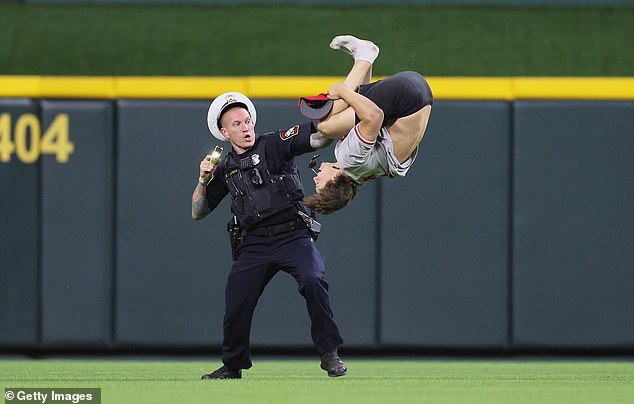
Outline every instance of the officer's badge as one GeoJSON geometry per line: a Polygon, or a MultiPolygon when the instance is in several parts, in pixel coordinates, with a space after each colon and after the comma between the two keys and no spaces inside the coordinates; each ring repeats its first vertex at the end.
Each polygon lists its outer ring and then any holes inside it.
{"type": "Polygon", "coordinates": [[[280,133],[280,136],[281,140],[287,140],[290,138],[299,134],[299,125],[295,125],[295,126],[289,129],[285,132],[284,133],[280,133]]]}
{"type": "Polygon", "coordinates": [[[251,156],[251,161],[253,166],[255,166],[259,164],[260,162],[260,158],[259,154],[255,153],[252,155],[251,156]]]}

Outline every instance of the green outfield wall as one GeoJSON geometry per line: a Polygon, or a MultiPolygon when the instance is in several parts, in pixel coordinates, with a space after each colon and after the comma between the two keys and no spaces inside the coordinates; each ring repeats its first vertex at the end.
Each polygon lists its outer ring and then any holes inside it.
{"type": "MultiPolygon", "coordinates": [[[[634,351],[634,158],[634,79],[430,78],[436,101],[418,159],[406,179],[373,181],[363,186],[349,208],[322,218],[323,232],[318,243],[325,261],[335,317],[346,339],[345,347],[381,352],[393,349],[499,352],[634,351]]],[[[295,96],[314,92],[335,78],[172,78],[3,76],[0,83],[0,352],[196,350],[221,349],[225,281],[231,264],[226,225],[229,215],[228,200],[203,221],[191,220],[191,194],[196,184],[199,161],[216,143],[206,129],[206,113],[211,97],[233,88],[251,95],[258,110],[257,133],[286,128],[302,120],[295,96]],[[273,88],[295,89],[274,93],[273,88]]],[[[308,315],[292,278],[281,273],[268,286],[255,313],[252,341],[255,348],[311,349],[308,315]]],[[[307,195],[314,192],[307,155],[297,158],[307,195]]],[[[332,158],[331,148],[319,153],[332,158]]]]}

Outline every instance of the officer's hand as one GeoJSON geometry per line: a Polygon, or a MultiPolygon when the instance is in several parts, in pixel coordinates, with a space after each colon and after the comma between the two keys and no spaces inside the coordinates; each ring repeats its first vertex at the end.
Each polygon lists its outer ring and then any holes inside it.
{"type": "Polygon", "coordinates": [[[216,169],[216,165],[211,162],[211,155],[206,155],[204,159],[200,163],[200,171],[199,176],[201,181],[208,181],[212,178],[214,173],[216,169]]]}

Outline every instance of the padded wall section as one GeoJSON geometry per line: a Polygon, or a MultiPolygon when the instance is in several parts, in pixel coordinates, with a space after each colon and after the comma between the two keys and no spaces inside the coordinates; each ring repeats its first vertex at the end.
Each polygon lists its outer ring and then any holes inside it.
{"type": "MultiPolygon", "coordinates": [[[[25,347],[34,347],[38,342],[39,324],[39,197],[39,163],[28,164],[21,161],[16,154],[10,152],[9,161],[0,161],[0,345],[6,347],[16,346],[25,347]]],[[[0,99],[0,130],[4,131],[1,136],[10,136],[11,142],[15,141],[14,131],[17,121],[22,117],[29,114],[37,117],[39,109],[35,101],[23,99],[0,99]]]]}
{"type": "Polygon", "coordinates": [[[502,348],[507,344],[509,243],[508,234],[509,198],[510,107],[506,102],[440,102],[435,103],[428,128],[416,161],[404,179],[381,179],[380,229],[381,251],[381,344],[388,345],[445,348],[502,348]]]}
{"type": "Polygon", "coordinates": [[[198,101],[186,101],[118,100],[117,141],[116,274],[116,343],[123,347],[144,346],[189,347],[220,343],[224,300],[224,281],[231,261],[226,229],[228,206],[220,206],[218,211],[226,214],[215,214],[202,221],[193,221],[191,215],[191,195],[197,183],[199,162],[214,144],[206,129],[206,111],[209,103],[198,101]]]}
{"type": "Polygon", "coordinates": [[[58,154],[44,154],[42,159],[42,341],[45,346],[79,347],[108,347],[111,342],[112,320],[112,250],[113,160],[113,103],[109,101],[42,101],[42,127],[55,137],[53,142],[59,147],[64,147],[66,134],[74,149],[65,163],[58,154]]]}
{"type": "Polygon", "coordinates": [[[515,102],[514,212],[513,337],[517,347],[613,348],[634,345],[634,171],[634,102],[515,102]]]}

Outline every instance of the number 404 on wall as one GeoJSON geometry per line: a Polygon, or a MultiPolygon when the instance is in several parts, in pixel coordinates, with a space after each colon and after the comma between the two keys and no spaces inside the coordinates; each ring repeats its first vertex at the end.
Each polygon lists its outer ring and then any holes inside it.
{"type": "Polygon", "coordinates": [[[13,129],[11,123],[11,115],[3,112],[0,116],[0,163],[10,162],[13,152],[22,163],[33,163],[37,161],[41,154],[55,154],[57,163],[68,163],[69,155],[74,152],[74,145],[69,139],[69,119],[67,114],[57,114],[43,135],[39,118],[29,113],[20,115],[17,119],[13,129]]]}

